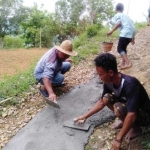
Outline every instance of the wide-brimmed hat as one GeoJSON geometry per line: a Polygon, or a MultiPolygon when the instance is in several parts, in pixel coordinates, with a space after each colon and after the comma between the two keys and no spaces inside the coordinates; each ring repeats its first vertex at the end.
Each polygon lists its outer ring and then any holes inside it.
{"type": "Polygon", "coordinates": [[[68,55],[72,56],[76,56],[77,54],[77,52],[73,51],[73,46],[71,41],[70,40],[66,40],[62,42],[60,46],[56,45],[54,47],[58,50],[68,55]]]}

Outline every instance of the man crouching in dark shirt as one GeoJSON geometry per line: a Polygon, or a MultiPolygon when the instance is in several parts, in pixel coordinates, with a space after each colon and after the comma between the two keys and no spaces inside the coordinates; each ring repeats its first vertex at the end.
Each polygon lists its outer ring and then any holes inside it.
{"type": "Polygon", "coordinates": [[[121,143],[124,136],[126,140],[129,140],[134,138],[140,135],[142,131],[141,127],[144,126],[150,125],[150,101],[145,89],[144,88],[138,80],[134,77],[129,76],[118,72],[117,67],[117,63],[116,58],[114,55],[107,53],[103,53],[96,57],[94,61],[95,62],[96,70],[98,74],[100,79],[104,82],[104,88],[101,99],[86,113],[85,114],[74,119],[76,121],[74,122],[83,123],[85,122],[87,118],[101,110],[106,106],[114,112],[116,116],[121,120],[117,122],[115,122],[112,126],[112,128],[117,128],[122,127],[118,134],[116,136],[112,143],[112,149],[115,150],[119,150],[121,147],[121,143]]]}

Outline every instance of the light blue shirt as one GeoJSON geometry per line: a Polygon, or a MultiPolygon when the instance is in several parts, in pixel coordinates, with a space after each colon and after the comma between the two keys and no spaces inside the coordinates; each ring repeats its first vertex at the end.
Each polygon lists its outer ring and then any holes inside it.
{"type": "Polygon", "coordinates": [[[136,33],[134,25],[132,21],[129,17],[130,16],[128,16],[124,14],[119,12],[120,13],[118,13],[113,17],[113,21],[116,25],[118,22],[121,22],[121,26],[119,27],[120,33],[119,37],[120,35],[120,37],[133,38],[135,35],[135,31],[136,33]]]}
{"type": "Polygon", "coordinates": [[[57,57],[57,52],[56,48],[53,48],[51,49],[45,53],[43,57],[40,59],[35,68],[34,72],[34,76],[37,80],[41,80],[39,79],[46,77],[50,79],[52,79],[56,73],[60,71],[62,64],[62,63],[57,57]]]}

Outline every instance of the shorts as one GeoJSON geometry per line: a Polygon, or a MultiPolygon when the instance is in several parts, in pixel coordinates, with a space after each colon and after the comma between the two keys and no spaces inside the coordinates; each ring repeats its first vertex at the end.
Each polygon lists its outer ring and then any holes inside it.
{"type": "Polygon", "coordinates": [[[119,36],[119,40],[117,50],[120,55],[126,54],[127,52],[127,50],[126,50],[129,43],[131,42],[132,38],[120,37],[119,36]]]}
{"type": "MultiPolygon", "coordinates": [[[[111,104],[116,108],[121,115],[121,116],[125,117],[127,114],[127,109],[125,101],[127,101],[123,98],[119,99],[113,94],[108,93],[104,95],[105,99],[106,97],[110,103],[111,104]]],[[[150,125],[150,115],[148,113],[143,111],[144,110],[139,109],[137,113],[137,118],[135,122],[135,124],[136,124],[140,126],[144,126],[142,127],[150,125]]]]}

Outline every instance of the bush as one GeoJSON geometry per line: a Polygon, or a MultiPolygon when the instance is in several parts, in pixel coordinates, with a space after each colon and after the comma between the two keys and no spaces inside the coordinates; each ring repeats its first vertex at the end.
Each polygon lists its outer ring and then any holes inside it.
{"type": "Polygon", "coordinates": [[[33,74],[34,66],[36,65],[32,65],[29,69],[23,72],[21,72],[16,75],[9,77],[6,76],[3,80],[0,81],[0,88],[1,86],[0,95],[0,102],[3,99],[5,99],[9,97],[13,97],[17,96],[22,95],[24,91],[28,91],[30,86],[31,85],[32,85],[36,82],[34,77],[33,74]]]}
{"type": "Polygon", "coordinates": [[[135,22],[135,25],[134,23],[136,30],[138,30],[142,28],[147,26],[147,22],[135,22]]]}
{"type": "Polygon", "coordinates": [[[73,44],[75,49],[79,47],[80,45],[81,47],[81,40],[77,39],[76,39],[73,44]]]}
{"type": "Polygon", "coordinates": [[[83,33],[84,34],[82,34],[74,39],[73,45],[75,49],[82,45],[84,45],[86,43],[87,35],[83,33]]]}
{"type": "Polygon", "coordinates": [[[13,36],[7,35],[6,37],[5,35],[4,42],[4,48],[8,49],[11,48],[22,48],[24,43],[23,39],[21,39],[21,38],[17,36],[13,36]]]}
{"type": "Polygon", "coordinates": [[[99,30],[99,29],[98,25],[94,25],[96,24],[92,25],[91,25],[87,27],[86,32],[88,37],[92,37],[96,35],[97,35],[97,34],[99,30]]]}

